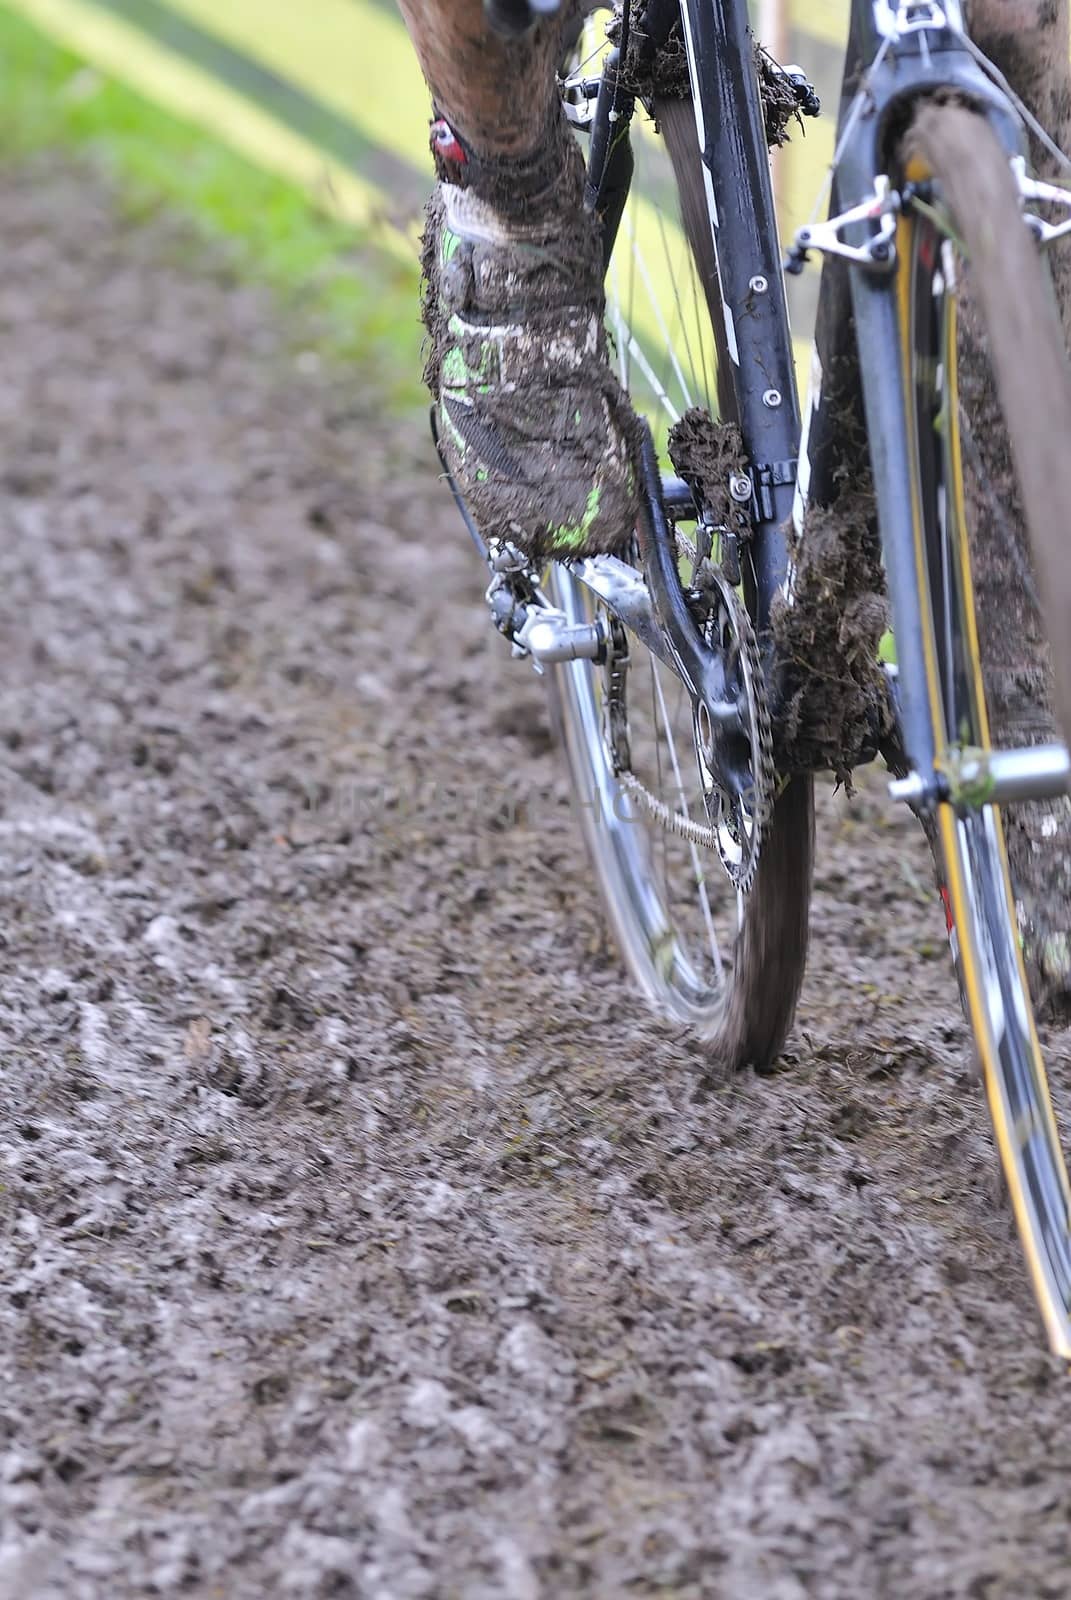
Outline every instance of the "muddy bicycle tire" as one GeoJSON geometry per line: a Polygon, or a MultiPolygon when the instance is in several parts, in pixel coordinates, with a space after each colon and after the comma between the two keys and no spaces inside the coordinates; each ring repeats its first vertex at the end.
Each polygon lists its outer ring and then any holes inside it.
{"type": "Polygon", "coordinates": [[[917,116],[912,132],[913,147],[938,180],[971,264],[971,287],[986,334],[987,348],[1014,463],[1024,521],[1028,529],[1046,633],[1052,655],[1056,701],[1065,737],[1071,736],[1071,564],[1067,559],[1067,530],[1071,517],[1071,373],[1064,330],[1049,275],[1031,231],[1020,223],[1020,202],[1010,166],[991,129],[979,116],[959,106],[929,105],[917,116]]]}
{"type": "MultiPolygon", "coordinates": [[[[666,845],[657,824],[650,823],[616,777],[605,721],[607,690],[604,667],[580,660],[553,668],[549,689],[586,843],[611,932],[632,979],[656,1010],[700,1034],[714,1063],[724,1069],[769,1065],[780,1051],[793,1020],[806,960],[814,836],[813,787],[809,776],[796,776],[776,794],[756,874],[747,893],[738,896],[713,852],[677,849],[675,882],[662,882],[666,845]],[[676,892],[691,876],[703,898],[706,929],[713,919],[706,902],[726,894],[727,945],[715,962],[700,962],[676,892]]],[[[707,199],[691,101],[665,100],[654,106],[661,139],[656,152],[650,127],[640,130],[630,206],[651,206],[650,193],[673,197],[672,230],[661,217],[656,227],[642,209],[633,221],[626,215],[610,265],[608,322],[618,347],[636,360],[622,359],[620,377],[636,409],[650,416],[664,471],[672,471],[665,449],[666,418],[659,428],[659,402],[674,415],[665,386],[678,378],[684,390],[680,410],[698,401],[725,420],[733,420],[733,399],[707,199]],[[656,327],[692,342],[658,364],[641,354],[632,319],[636,271],[627,259],[647,226],[649,240],[679,240],[683,248],[670,265],[669,306],[656,312],[656,327]],[[645,164],[658,161],[656,180],[645,190],[645,164]],[[685,371],[689,367],[701,393],[692,395],[685,371]]],[[[573,621],[593,615],[591,596],[565,567],[551,572],[555,598],[573,621]]],[[[630,734],[638,710],[636,689],[661,669],[630,636],[628,665],[630,734]]],[[[670,795],[676,810],[682,785],[676,754],[672,755],[677,795],[670,795]]],[[[644,261],[641,274],[648,288],[659,276],[644,261]]]]}
{"type": "MultiPolygon", "coordinates": [[[[993,376],[1017,471],[1019,499],[1034,538],[1041,578],[1065,594],[1067,578],[1046,577],[1071,498],[1071,390],[1063,334],[1048,277],[1034,239],[1023,221],[1007,154],[986,119],[960,105],[928,104],[920,110],[904,147],[904,180],[932,187],[932,202],[908,208],[897,223],[897,316],[909,437],[919,593],[924,597],[924,669],[939,770],[963,748],[991,749],[985,661],[978,639],[962,440],[970,423],[959,388],[959,303],[965,286],[984,329],[993,376]]],[[[938,804],[931,834],[965,1011],[976,1041],[1000,1158],[1041,1315],[1054,1351],[1071,1357],[1071,1198],[1025,971],[1001,813],[995,805],[938,804]]]]}

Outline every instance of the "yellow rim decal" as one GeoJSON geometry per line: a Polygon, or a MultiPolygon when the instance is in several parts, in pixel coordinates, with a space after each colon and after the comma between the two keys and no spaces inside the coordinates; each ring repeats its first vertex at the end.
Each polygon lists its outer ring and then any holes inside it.
{"type": "Polygon", "coordinates": [[[919,481],[920,476],[915,424],[913,354],[910,336],[914,262],[913,244],[914,224],[907,218],[901,216],[896,229],[897,271],[897,294],[900,316],[901,358],[908,436],[912,449],[910,494],[917,583],[923,602],[923,647],[928,694],[936,744],[940,755],[947,742],[944,714],[936,656],[936,644],[931,621],[932,610],[919,481]]]}
{"type": "MultiPolygon", "coordinates": [[[[977,628],[964,488],[959,420],[958,396],[957,303],[954,294],[949,296],[945,350],[946,388],[950,398],[948,424],[949,460],[952,514],[955,520],[961,583],[977,715],[977,742],[984,748],[990,748],[991,739],[977,628]]],[[[1059,1149],[1059,1136],[1042,1052],[1031,1008],[1028,1013],[1030,1039],[1045,1110],[1049,1136],[1054,1146],[1059,1149]]],[[[998,806],[993,808],[1008,915],[1013,926],[1017,926],[1015,899],[1009,869],[1002,817],[998,806]]],[[[1020,978],[1025,992],[1030,992],[1020,944],[1017,938],[1015,946],[1020,978]]],[[[1071,1190],[1062,1160],[1060,1170],[1065,1203],[1071,1212],[1071,1190]]]]}
{"type": "MultiPolygon", "coordinates": [[[[976,952],[970,938],[962,938],[962,932],[970,927],[955,813],[946,804],[938,809],[938,822],[949,897],[959,939],[959,959],[974,1035],[982,1060],[986,1092],[997,1145],[1030,1278],[1049,1341],[1056,1352],[1071,1360],[1071,1343],[1067,1340],[1065,1310],[1053,1291],[1048,1271],[1037,1247],[1033,1222],[1033,1210],[1023,1186],[1018,1156],[1019,1144],[1014,1132],[996,1064],[997,1052],[989,1025],[976,952]]],[[[1037,1041],[1031,1028],[1032,1042],[1037,1050],[1037,1041]]]]}
{"type": "MultiPolygon", "coordinates": [[[[971,669],[977,718],[976,742],[983,748],[990,748],[991,739],[977,627],[962,461],[958,397],[957,301],[954,293],[948,296],[944,352],[946,367],[946,392],[949,397],[947,425],[948,433],[951,514],[955,521],[955,535],[971,669]]],[[[1033,1013],[1029,1010],[1029,1032],[1045,1109],[1049,1135],[1054,1145],[1059,1149],[1059,1136],[1040,1042],[1037,1037],[1033,1013]]],[[[1010,876],[1002,818],[998,807],[993,807],[1008,915],[1012,925],[1017,926],[1014,893],[1010,876]]],[[[1020,978],[1025,991],[1030,992],[1020,945],[1016,939],[1016,954],[1020,978]]],[[[1065,1202],[1071,1211],[1071,1190],[1062,1161],[1060,1169],[1065,1202]]]]}
{"type": "Polygon", "coordinates": [[[958,352],[957,348],[958,310],[955,293],[947,294],[944,343],[947,442],[948,449],[947,460],[950,494],[950,512],[955,525],[955,539],[958,552],[960,580],[977,719],[976,741],[984,750],[990,747],[990,734],[976,619],[962,461],[958,398],[958,352]]]}

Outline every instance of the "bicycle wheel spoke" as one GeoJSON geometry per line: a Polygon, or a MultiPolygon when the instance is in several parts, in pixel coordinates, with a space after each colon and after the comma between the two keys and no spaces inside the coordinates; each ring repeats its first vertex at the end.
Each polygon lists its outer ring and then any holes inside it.
{"type": "Polygon", "coordinates": [[[621,304],[619,281],[619,270],[616,253],[611,259],[610,270],[612,291],[609,303],[614,323],[614,331],[617,349],[619,380],[623,389],[629,390],[629,373],[630,335],[624,320],[621,304]]]}
{"type": "MultiPolygon", "coordinates": [[[[722,960],[710,908],[705,876],[700,863],[698,850],[695,844],[688,841],[688,847],[701,907],[716,970],[720,978],[723,972],[722,960]]],[[[656,667],[655,678],[660,712],[663,720],[679,803],[685,816],[691,818],[691,812],[686,794],[678,756],[659,675],[656,667]]]]}
{"type": "Polygon", "coordinates": [[[704,398],[710,408],[714,390],[708,368],[706,340],[703,336],[703,315],[700,305],[700,286],[698,274],[693,265],[688,277],[691,287],[693,311],[701,362],[704,398]]]}
{"type": "MultiPolygon", "coordinates": [[[[633,255],[649,297],[659,330],[664,340],[671,367],[682,392],[686,409],[692,407],[695,385],[694,364],[691,360],[690,349],[685,332],[685,346],[692,373],[692,387],[689,386],[674,348],[673,342],[652,283],[651,277],[641,249],[635,238],[634,227],[630,218],[629,223],[630,239],[633,249],[633,255]]],[[[681,302],[675,274],[673,280],[675,302],[679,313],[681,302]]],[[[670,260],[667,249],[666,257],[667,267],[670,260]]],[[[662,222],[661,212],[658,211],[659,221],[662,222]]]]}
{"type": "MultiPolygon", "coordinates": [[[[672,258],[666,233],[664,214],[660,206],[657,210],[657,218],[665,259],[671,271],[675,309],[675,326],[679,326],[684,343],[691,381],[691,392],[697,393],[699,388],[692,346],[680,288],[680,278],[685,275],[690,280],[694,300],[697,305],[697,275],[689,259],[682,269],[673,270],[672,258]]],[[[674,353],[673,358],[674,368],[689,406],[693,403],[674,353]]],[[[703,391],[705,396],[707,391],[704,375],[703,391]]],[[[686,242],[682,241],[686,254],[687,248],[686,242]]],[[[673,348],[667,332],[667,340],[673,348]]]]}
{"type": "MultiPolygon", "coordinates": [[[[655,790],[660,798],[665,798],[665,793],[662,769],[662,747],[657,735],[658,718],[657,703],[658,670],[654,658],[648,654],[648,666],[650,685],[651,716],[652,726],[655,730],[654,745],[655,777],[655,790]]],[[[663,886],[667,896],[670,892],[670,873],[668,857],[669,847],[669,836],[667,831],[663,829],[659,831],[659,847],[661,858],[663,886]]]]}
{"type": "MultiPolygon", "coordinates": [[[[633,188],[619,227],[619,244],[627,248],[628,266],[622,269],[619,249],[611,259],[608,277],[607,312],[616,347],[618,375],[624,389],[641,380],[671,424],[678,421],[683,411],[709,398],[709,381],[705,342],[696,336],[703,327],[705,303],[686,236],[676,225],[669,226],[658,186],[674,180],[668,156],[646,125],[635,129],[633,188]],[[659,259],[657,273],[648,258],[647,245],[655,246],[659,259]],[[642,289],[643,316],[639,316],[636,298],[642,289]]],[[[659,665],[648,657],[650,715],[653,728],[652,760],[656,791],[682,816],[693,817],[674,730],[686,697],[678,677],[670,716],[659,665]]],[[[706,945],[719,981],[725,972],[709,889],[707,867],[698,847],[688,840],[686,852],[706,945]]],[[[663,829],[656,848],[665,893],[672,893],[670,840],[663,829]]],[[[697,556],[691,549],[693,579],[697,556]]],[[[738,925],[740,905],[733,904],[738,925]]]]}

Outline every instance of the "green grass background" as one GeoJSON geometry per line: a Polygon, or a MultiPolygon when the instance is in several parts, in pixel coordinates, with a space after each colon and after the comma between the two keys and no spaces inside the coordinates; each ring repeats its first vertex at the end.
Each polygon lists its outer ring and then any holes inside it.
{"type": "Polygon", "coordinates": [[[206,239],[223,248],[236,274],[272,289],[284,308],[301,310],[303,326],[323,355],[359,365],[373,380],[386,405],[401,414],[423,406],[417,270],[378,247],[373,233],[325,217],[299,188],[261,170],[193,126],[165,112],[135,92],[105,77],[0,4],[0,163],[22,161],[45,152],[63,152],[91,162],[108,176],[125,211],[146,216],[163,207],[189,220],[206,239]]]}

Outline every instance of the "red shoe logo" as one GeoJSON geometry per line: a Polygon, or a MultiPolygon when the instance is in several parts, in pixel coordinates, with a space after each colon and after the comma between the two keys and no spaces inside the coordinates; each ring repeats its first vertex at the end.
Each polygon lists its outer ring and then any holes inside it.
{"type": "Polygon", "coordinates": [[[433,154],[442,161],[460,166],[467,163],[467,156],[450,125],[443,118],[433,122],[430,127],[430,143],[433,154]]]}

